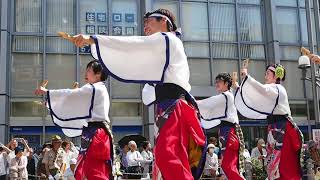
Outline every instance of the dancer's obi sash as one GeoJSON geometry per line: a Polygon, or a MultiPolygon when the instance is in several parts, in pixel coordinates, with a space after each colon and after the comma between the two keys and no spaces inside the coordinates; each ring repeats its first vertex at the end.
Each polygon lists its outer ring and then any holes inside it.
{"type": "Polygon", "coordinates": [[[229,132],[231,131],[231,127],[235,129],[235,132],[239,141],[239,153],[238,168],[241,175],[244,173],[244,159],[245,159],[243,155],[245,147],[244,143],[244,139],[242,130],[239,124],[231,123],[226,121],[222,121],[220,125],[218,126],[219,128],[219,141],[221,149],[221,152],[222,156],[226,148],[229,132]]]}
{"type": "MultiPolygon", "coordinates": [[[[155,141],[156,141],[161,129],[169,118],[171,113],[175,111],[180,101],[185,101],[191,107],[196,111],[199,112],[194,98],[187,92],[179,86],[171,83],[165,83],[160,85],[160,84],[156,85],[155,89],[156,97],[155,105],[156,109],[155,126],[154,125],[155,131],[155,141]]],[[[190,135],[189,141],[188,154],[189,162],[192,173],[195,179],[197,179],[200,177],[204,167],[206,147],[205,143],[198,143],[201,136],[204,136],[204,131],[202,135],[195,134],[194,136],[190,135]],[[195,135],[198,140],[193,139],[195,135]]],[[[200,119],[200,115],[198,113],[198,119],[200,119]]],[[[179,119],[179,121],[184,121],[184,119],[179,119]]],[[[202,141],[205,142],[205,140],[202,141]]],[[[199,125],[200,127],[200,122],[199,125]]]]}
{"type": "MultiPolygon", "coordinates": [[[[283,144],[283,139],[286,132],[287,122],[290,122],[293,126],[299,133],[300,134],[301,142],[301,143],[305,142],[303,140],[303,135],[297,126],[288,115],[269,115],[267,118],[268,125],[267,146],[267,166],[268,174],[270,179],[276,179],[280,177],[279,166],[280,161],[281,157],[281,152],[283,144]]],[[[299,155],[300,166],[302,167],[303,165],[303,152],[301,148],[299,155]]],[[[302,143],[301,145],[303,148],[302,143]]]]}
{"type": "Polygon", "coordinates": [[[113,137],[111,132],[110,125],[106,122],[100,121],[98,122],[90,122],[88,123],[88,127],[83,127],[83,129],[81,139],[81,144],[80,155],[84,156],[85,157],[87,151],[90,147],[91,141],[92,143],[92,138],[95,136],[97,129],[101,128],[105,130],[108,134],[110,138],[110,158],[106,163],[110,165],[111,168],[112,166],[114,156],[113,137]]]}

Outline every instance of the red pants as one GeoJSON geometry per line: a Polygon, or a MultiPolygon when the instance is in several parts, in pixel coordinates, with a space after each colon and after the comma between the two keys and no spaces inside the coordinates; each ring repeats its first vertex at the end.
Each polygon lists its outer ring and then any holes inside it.
{"type": "Polygon", "coordinates": [[[301,175],[300,162],[299,155],[299,151],[302,147],[301,138],[299,132],[295,129],[291,123],[292,122],[287,122],[286,125],[286,132],[283,139],[283,145],[281,150],[281,154],[279,168],[280,176],[279,180],[299,180],[302,178],[301,175]]]}
{"type": "Polygon", "coordinates": [[[235,128],[231,128],[229,133],[228,135],[228,139],[227,139],[225,152],[223,153],[223,157],[221,166],[224,172],[228,179],[233,180],[243,180],[245,179],[241,176],[240,175],[238,168],[239,158],[239,151],[240,143],[235,131],[235,128]]]}
{"type": "Polygon", "coordinates": [[[155,151],[154,149],[156,163],[161,172],[162,176],[164,180],[192,180],[194,179],[192,175],[189,163],[188,154],[188,150],[189,140],[190,136],[196,144],[203,146],[205,143],[205,136],[201,128],[196,112],[193,107],[189,106],[185,101],[179,100],[176,105],[174,110],[161,129],[160,130],[158,138],[157,136],[155,151]]]}
{"type": "Polygon", "coordinates": [[[111,139],[109,135],[104,129],[100,128],[98,129],[97,129],[96,133],[92,139],[92,141],[85,155],[79,155],[78,160],[78,165],[76,170],[75,175],[76,180],[82,180],[86,178],[86,179],[91,180],[108,180],[109,178],[109,174],[111,173],[111,169],[110,165],[107,164],[107,160],[110,160],[110,143],[111,139]]]}

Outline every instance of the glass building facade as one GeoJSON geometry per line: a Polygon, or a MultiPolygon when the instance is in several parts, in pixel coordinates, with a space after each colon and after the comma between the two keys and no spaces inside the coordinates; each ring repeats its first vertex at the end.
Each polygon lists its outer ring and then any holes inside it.
{"type": "MultiPolygon", "coordinates": [[[[293,117],[308,138],[308,123],[314,124],[314,116],[312,107],[312,96],[310,83],[306,86],[307,97],[304,97],[304,92],[301,69],[297,69],[301,46],[308,47],[307,18],[305,0],[273,0],[269,1],[255,0],[93,0],[3,0],[1,6],[1,19],[0,100],[0,135],[5,135],[3,139],[19,135],[25,136],[36,144],[45,142],[53,134],[62,133],[59,129],[54,127],[47,110],[38,104],[45,99],[33,96],[33,91],[45,79],[49,80],[48,88],[70,88],[75,80],[84,85],[83,77],[86,64],[92,59],[89,48],[77,48],[70,43],[57,37],[57,31],[63,31],[72,34],[101,34],[121,36],[143,35],[142,15],[147,11],[159,8],[169,9],[176,16],[178,25],[182,30],[182,39],[188,59],[191,76],[192,94],[197,98],[204,98],[215,94],[214,79],[219,72],[239,72],[242,59],[250,58],[249,73],[260,81],[264,81],[265,66],[270,63],[282,63],[287,70],[287,79],[284,84],[288,92],[293,117]],[[311,121],[307,121],[309,114],[311,121]],[[307,109],[308,102],[311,106],[307,109]]],[[[107,83],[112,102],[110,113],[116,140],[126,134],[143,134],[153,140],[153,107],[146,107],[141,102],[141,84],[126,84],[110,78],[107,83]]],[[[263,123],[252,120],[248,120],[240,116],[246,139],[249,144],[257,137],[265,137],[266,128],[263,123]]],[[[320,42],[318,22],[319,18],[314,16],[315,10],[311,3],[313,32],[314,42],[320,42]]],[[[214,130],[207,133],[215,134],[214,130]]]]}

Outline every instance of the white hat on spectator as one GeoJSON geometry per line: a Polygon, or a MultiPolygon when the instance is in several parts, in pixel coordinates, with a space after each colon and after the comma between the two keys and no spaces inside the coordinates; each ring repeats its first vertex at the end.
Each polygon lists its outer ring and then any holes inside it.
{"type": "Polygon", "coordinates": [[[137,146],[136,142],[132,140],[133,141],[129,141],[128,146],[131,147],[133,145],[137,146]]]}
{"type": "Polygon", "coordinates": [[[211,148],[215,148],[214,144],[208,144],[207,149],[211,148]]]}
{"type": "Polygon", "coordinates": [[[70,161],[70,165],[71,164],[73,165],[77,163],[77,159],[76,158],[72,158],[70,161]]]}

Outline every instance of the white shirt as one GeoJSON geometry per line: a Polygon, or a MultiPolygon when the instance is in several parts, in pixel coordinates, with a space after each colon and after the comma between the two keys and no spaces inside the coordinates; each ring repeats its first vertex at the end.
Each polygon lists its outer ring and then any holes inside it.
{"type": "Polygon", "coordinates": [[[10,161],[9,165],[9,169],[10,175],[9,173],[10,178],[17,178],[17,177],[26,179],[28,178],[27,165],[28,161],[26,156],[22,156],[22,157],[18,159],[16,158],[12,158],[10,161]]]}
{"type": "Polygon", "coordinates": [[[211,175],[210,170],[212,169],[216,171],[217,174],[218,172],[219,163],[218,160],[218,156],[214,153],[211,155],[208,153],[207,152],[206,159],[204,170],[204,174],[207,175],[211,175]]]}
{"type": "Polygon", "coordinates": [[[139,152],[140,151],[129,151],[126,156],[128,164],[128,167],[135,166],[140,166],[142,161],[143,161],[143,158],[139,152]]]}
{"type": "Polygon", "coordinates": [[[0,155],[0,176],[8,174],[7,173],[7,166],[8,168],[7,157],[8,156],[5,152],[1,152],[0,155]]]}
{"type": "Polygon", "coordinates": [[[214,127],[220,124],[222,122],[220,121],[225,121],[233,123],[239,123],[237,112],[237,110],[234,104],[234,95],[229,91],[227,91],[220,94],[206,99],[200,100],[197,101],[198,107],[200,111],[201,117],[202,115],[201,123],[202,127],[206,129],[209,129],[214,127]]]}
{"type": "Polygon", "coordinates": [[[70,164],[69,162],[73,159],[77,158],[79,153],[78,150],[77,151],[75,147],[74,149],[70,150],[67,152],[65,150],[64,157],[64,161],[66,165],[66,169],[69,168],[70,168],[70,164]]]}
{"type": "Polygon", "coordinates": [[[69,166],[66,170],[64,174],[64,178],[67,180],[75,180],[74,174],[70,166],[70,164],[74,164],[75,165],[77,161],[74,157],[73,159],[72,159],[67,162],[69,165],[69,166]]]}
{"type": "Polygon", "coordinates": [[[151,151],[147,151],[143,150],[141,153],[142,158],[143,156],[143,161],[142,166],[144,169],[144,173],[149,173],[149,166],[152,164],[153,160],[153,155],[151,151]]]}
{"type": "Polygon", "coordinates": [[[108,92],[106,87],[103,82],[98,82],[94,84],[87,84],[79,88],[75,89],[71,89],[49,90],[47,94],[48,96],[48,101],[47,105],[51,113],[54,122],[57,126],[61,127],[65,135],[72,137],[80,136],[82,132],[82,128],[88,124],[88,122],[99,121],[105,121],[110,122],[108,115],[110,102],[108,92]]]}
{"type": "Polygon", "coordinates": [[[291,116],[291,113],[288,100],[288,96],[286,90],[282,85],[278,84],[262,84],[250,76],[248,75],[241,84],[235,96],[235,103],[236,107],[241,114],[246,117],[252,119],[266,119],[268,115],[287,115],[291,116]]]}
{"type": "Polygon", "coordinates": [[[95,40],[95,44],[91,45],[91,53],[94,58],[100,60],[115,79],[126,82],[147,83],[173,83],[183,88],[189,93],[191,89],[191,85],[189,83],[189,77],[190,75],[187,57],[184,50],[183,44],[179,38],[172,32],[162,33],[159,32],[149,36],[110,36],[96,35],[91,37],[95,40]]]}
{"type": "MultiPolygon", "coordinates": [[[[251,157],[254,158],[258,159],[260,156],[264,155],[266,158],[267,152],[265,148],[262,148],[262,155],[260,152],[258,148],[259,147],[256,147],[252,149],[251,153],[251,157]]],[[[267,162],[266,163],[266,159],[264,162],[265,166],[267,162]]],[[[260,160],[261,162],[263,161],[261,160],[260,160]]]]}

